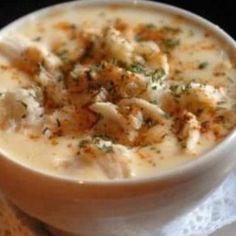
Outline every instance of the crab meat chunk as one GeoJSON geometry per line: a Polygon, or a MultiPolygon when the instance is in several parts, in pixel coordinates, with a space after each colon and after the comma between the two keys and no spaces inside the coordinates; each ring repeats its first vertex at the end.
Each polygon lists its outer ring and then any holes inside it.
{"type": "Polygon", "coordinates": [[[133,156],[134,155],[132,151],[128,150],[125,146],[117,144],[113,144],[111,141],[107,141],[100,138],[97,138],[93,140],[87,140],[81,148],[79,157],[80,161],[91,162],[96,163],[103,173],[110,179],[114,179],[125,178],[133,176],[134,172],[131,167],[131,164],[133,156]]]}
{"type": "Polygon", "coordinates": [[[139,98],[133,98],[129,99],[125,99],[121,100],[120,105],[129,105],[127,106],[134,105],[140,107],[141,110],[143,110],[143,114],[144,113],[152,118],[152,119],[160,121],[163,121],[165,113],[163,110],[156,105],[153,104],[143,99],[139,98]]]}
{"type": "Polygon", "coordinates": [[[126,39],[125,39],[119,31],[111,27],[109,29],[108,27],[105,37],[105,43],[106,49],[110,55],[118,60],[126,63],[130,63],[132,58],[133,51],[134,49],[132,44],[126,39]]]}
{"type": "Polygon", "coordinates": [[[16,122],[24,118],[29,124],[33,124],[38,123],[43,112],[43,108],[41,107],[40,100],[40,96],[39,91],[32,89],[17,89],[14,91],[1,92],[0,103],[0,121],[1,125],[6,125],[10,123],[15,121],[16,122]]]}
{"type": "Polygon", "coordinates": [[[183,141],[184,141],[186,150],[189,152],[194,154],[196,151],[196,147],[199,141],[200,137],[200,125],[195,115],[190,112],[186,111],[184,111],[181,116],[180,119],[181,125],[180,136],[183,141]]]}
{"type": "Polygon", "coordinates": [[[109,102],[99,102],[92,104],[90,107],[91,110],[97,113],[102,115],[105,119],[113,121],[118,123],[121,127],[125,128],[126,124],[126,121],[123,116],[119,113],[118,108],[117,106],[109,102]]]}
{"type": "Polygon", "coordinates": [[[181,101],[182,105],[192,106],[192,108],[198,108],[202,106],[203,107],[213,108],[215,107],[222,102],[226,101],[226,94],[224,89],[222,88],[216,88],[213,86],[209,85],[205,85],[197,83],[190,83],[186,92],[181,95],[181,101]]]}
{"type": "Polygon", "coordinates": [[[5,35],[0,38],[0,52],[2,53],[12,61],[16,62],[16,63],[24,69],[31,72],[36,72],[38,69],[39,64],[43,64],[47,70],[51,72],[55,70],[60,64],[60,60],[45,47],[40,44],[36,42],[33,42],[26,38],[22,36],[17,36],[5,35]]]}
{"type": "MultiPolygon", "coordinates": [[[[120,145],[113,145],[113,152],[107,153],[105,155],[99,156],[98,157],[96,161],[108,178],[112,179],[123,178],[131,177],[133,174],[131,170],[130,159],[131,161],[131,154],[124,146],[120,145]]],[[[107,141],[104,141],[100,143],[101,147],[104,145],[111,145],[111,142],[107,141]]]]}

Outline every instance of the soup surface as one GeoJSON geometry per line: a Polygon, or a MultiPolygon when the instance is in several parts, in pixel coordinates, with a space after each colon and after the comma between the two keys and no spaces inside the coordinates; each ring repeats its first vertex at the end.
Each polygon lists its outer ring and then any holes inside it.
{"type": "Polygon", "coordinates": [[[137,7],[124,7],[112,5],[101,7],[69,7],[57,8],[37,17],[28,19],[1,34],[0,43],[0,130],[1,128],[0,145],[2,152],[13,159],[44,172],[72,178],[80,180],[101,180],[139,177],[157,175],[163,171],[193,160],[221,141],[233,128],[236,122],[235,90],[236,72],[235,67],[224,47],[211,33],[179,17],[156,11],[137,7]]]}

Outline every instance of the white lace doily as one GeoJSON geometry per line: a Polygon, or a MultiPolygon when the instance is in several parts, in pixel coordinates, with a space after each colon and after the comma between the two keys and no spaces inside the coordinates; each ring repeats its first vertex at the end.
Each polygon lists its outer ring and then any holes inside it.
{"type": "Polygon", "coordinates": [[[181,218],[177,219],[163,228],[162,231],[161,236],[207,236],[226,225],[236,221],[236,178],[234,174],[230,174],[221,185],[221,186],[214,191],[209,197],[198,206],[189,213],[181,218]]]}

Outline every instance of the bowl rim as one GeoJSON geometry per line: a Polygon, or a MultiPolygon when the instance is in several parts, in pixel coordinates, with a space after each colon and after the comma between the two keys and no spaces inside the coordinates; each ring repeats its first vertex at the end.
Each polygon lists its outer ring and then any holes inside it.
{"type": "MultiPolygon", "coordinates": [[[[202,170],[207,168],[221,158],[225,158],[221,155],[217,158],[216,158],[218,154],[223,154],[228,147],[235,141],[236,143],[236,128],[234,128],[223,140],[207,152],[200,155],[195,159],[168,170],[162,171],[156,175],[127,179],[97,180],[80,180],[66,176],[61,176],[56,174],[45,172],[39,169],[30,166],[12,158],[8,157],[6,153],[2,150],[0,150],[0,158],[3,158],[12,163],[34,174],[53,179],[57,181],[67,182],[73,184],[91,186],[133,186],[150,183],[155,183],[165,181],[175,180],[189,177],[200,173],[202,170]]],[[[129,6],[136,5],[142,7],[149,7],[153,10],[181,16],[199,25],[212,31],[219,38],[236,51],[236,43],[233,38],[218,26],[206,19],[196,14],[184,9],[171,5],[165,3],[155,2],[147,0],[138,0],[134,1],[128,0],[77,0],[51,5],[37,10],[18,18],[5,26],[0,31],[0,36],[6,32],[30,19],[39,18],[51,11],[57,8],[60,9],[66,7],[78,6],[79,7],[96,5],[103,6],[112,4],[125,5],[129,6]]]]}

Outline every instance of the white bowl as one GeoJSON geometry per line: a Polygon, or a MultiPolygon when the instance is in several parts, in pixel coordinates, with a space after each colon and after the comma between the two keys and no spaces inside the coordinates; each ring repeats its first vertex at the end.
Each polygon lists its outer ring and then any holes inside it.
{"type": "MultiPolygon", "coordinates": [[[[0,154],[0,189],[20,208],[30,215],[35,217],[50,225],[62,230],[78,234],[102,236],[106,235],[129,236],[144,236],[156,231],[159,227],[185,212],[196,204],[216,186],[233,167],[236,160],[234,156],[234,148],[236,144],[236,132],[234,131],[227,138],[208,153],[191,162],[153,177],[127,180],[104,182],[79,182],[71,179],[54,176],[26,166],[5,156],[0,154]]],[[[232,38],[215,25],[196,15],[178,8],[159,3],[140,1],[139,5],[181,16],[193,23],[203,27],[221,40],[225,47],[231,55],[236,54],[236,45],[232,38]]],[[[107,0],[70,2],[50,7],[30,14],[12,23],[3,29],[1,33],[12,30],[22,24],[25,20],[36,19],[56,8],[67,8],[95,4],[101,5],[111,3],[107,0]]],[[[117,0],[112,3],[132,5],[132,0],[117,0]]]]}

